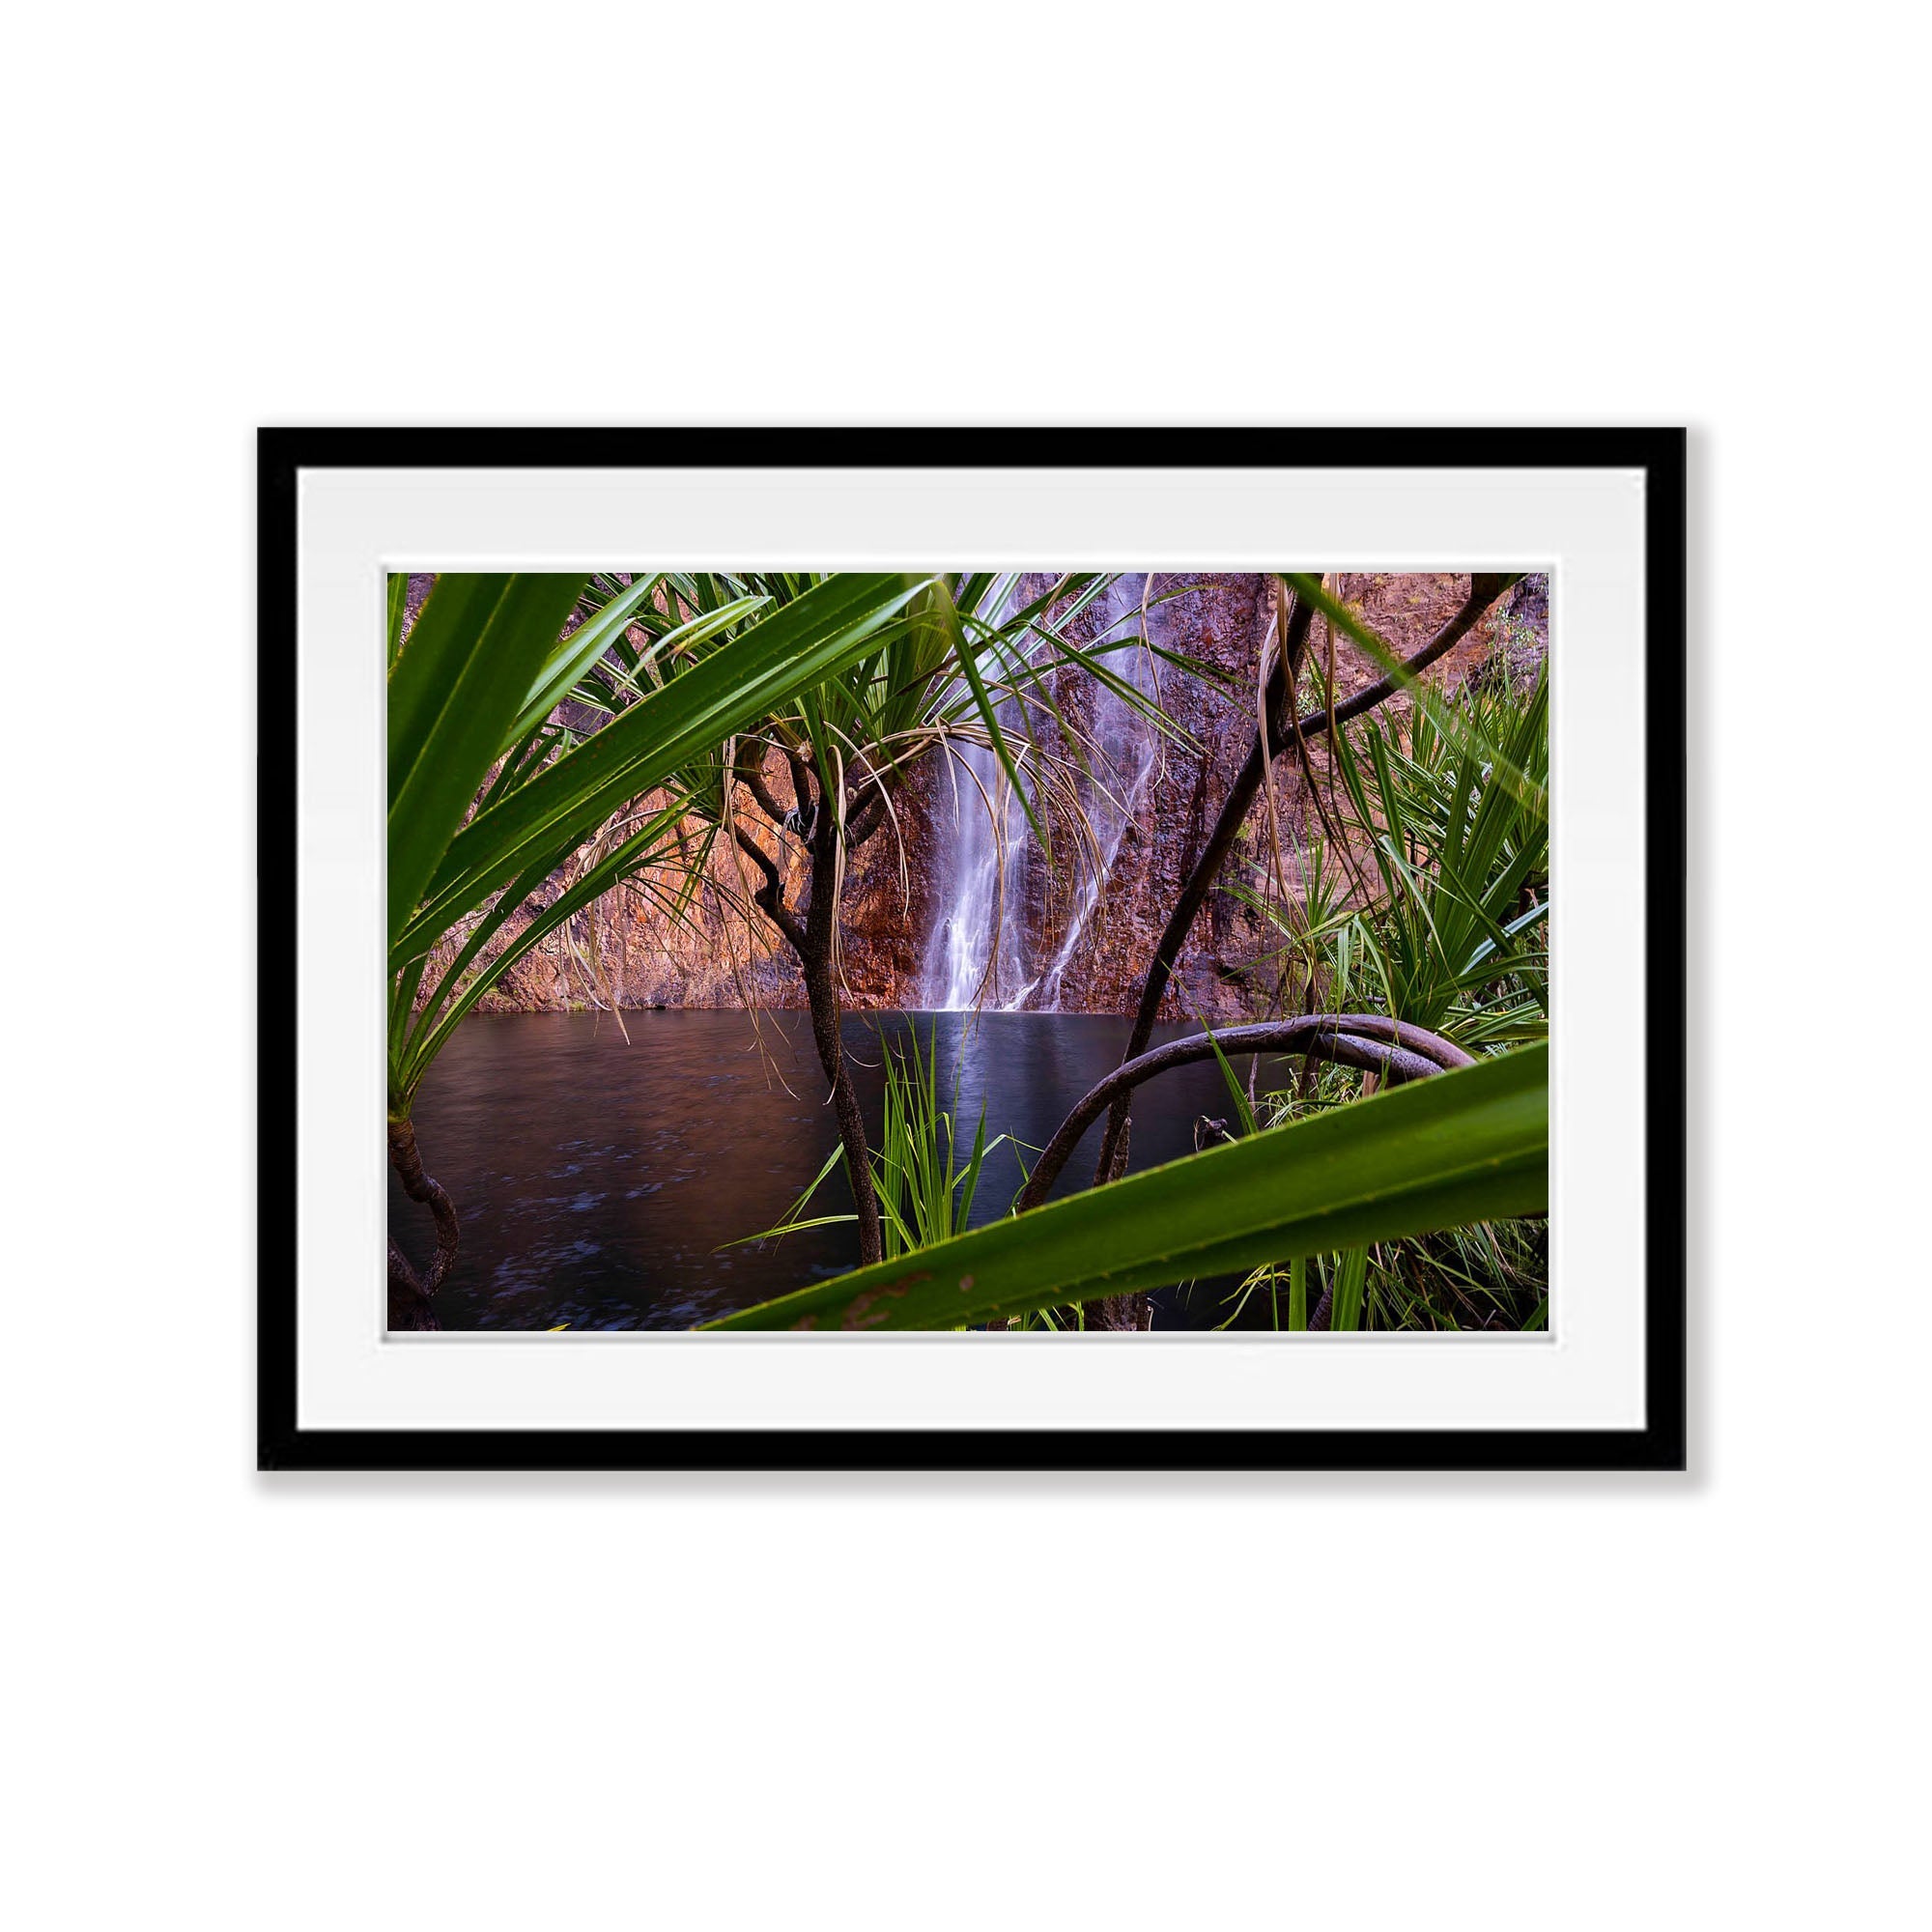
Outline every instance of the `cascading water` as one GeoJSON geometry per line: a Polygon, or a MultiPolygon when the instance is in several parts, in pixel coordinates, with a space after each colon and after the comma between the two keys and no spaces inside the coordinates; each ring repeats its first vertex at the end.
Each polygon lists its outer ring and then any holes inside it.
{"type": "MultiPolygon", "coordinates": [[[[1022,941],[1028,867],[1027,825],[1023,806],[991,748],[968,744],[954,748],[954,761],[945,772],[952,815],[944,846],[943,877],[951,883],[927,952],[922,996],[927,1008],[957,1011],[979,1006],[1011,1010],[1024,1003],[1035,982],[1027,974],[1022,941]]],[[[1009,699],[998,708],[1003,733],[1012,734],[1020,723],[1017,705],[1009,699]]],[[[1019,598],[1021,579],[1012,579],[994,620],[1003,623],[1019,598]]]]}
{"type": "MultiPolygon", "coordinates": [[[[930,947],[923,997],[929,1008],[953,1011],[981,1004],[999,1009],[1014,1009],[1024,1003],[1035,982],[1026,974],[1022,944],[1028,859],[1026,815],[995,754],[987,747],[968,746],[957,751],[958,766],[949,774],[953,804],[945,863],[952,889],[930,947]]],[[[1002,728],[1014,722],[1002,706],[1002,728]]]]}
{"type": "MultiPolygon", "coordinates": [[[[1101,688],[1095,695],[1089,758],[1096,782],[1088,786],[1087,814],[1096,848],[1093,862],[1081,874],[1076,899],[1056,955],[1040,979],[1036,1006],[1042,1010],[1059,1011],[1062,982],[1113,870],[1126,829],[1132,822],[1159,753],[1158,731],[1152,722],[1111,689],[1101,688]]],[[[1114,639],[1130,616],[1138,614],[1146,580],[1123,576],[1111,587],[1101,609],[1106,627],[1096,634],[1096,643],[1114,639]]],[[[1107,655],[1107,667],[1145,696],[1155,696],[1152,653],[1144,644],[1107,655]]]]}
{"type": "MultiPolygon", "coordinates": [[[[1082,872],[1064,934],[1049,962],[1030,969],[1025,926],[1031,835],[1023,808],[991,750],[976,746],[961,748],[950,781],[952,804],[943,842],[941,908],[927,951],[922,996],[928,1008],[1059,1010],[1061,985],[1107,882],[1158,753],[1155,727],[1113,691],[1099,687],[1094,693],[1088,757],[1095,782],[1083,785],[1095,849],[1082,872]]],[[[1092,639],[1096,644],[1114,638],[1139,611],[1145,580],[1123,575],[1095,603],[1092,639]]],[[[1109,668],[1146,695],[1154,691],[1151,652],[1139,646],[1107,655],[1109,668]]],[[[1009,704],[1000,712],[1003,728],[1017,736],[1017,708],[1009,704]]]]}

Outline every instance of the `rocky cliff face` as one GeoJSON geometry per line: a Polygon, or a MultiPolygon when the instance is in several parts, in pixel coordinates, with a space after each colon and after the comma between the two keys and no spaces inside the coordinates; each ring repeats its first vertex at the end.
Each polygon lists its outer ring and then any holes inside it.
{"type": "MultiPolygon", "coordinates": [[[[1093,773],[1072,778],[1099,848],[1088,850],[1069,813],[1054,812],[1055,865],[1031,852],[1009,872],[1005,908],[1013,966],[988,1004],[1003,1004],[1033,982],[1020,1004],[1088,1011],[1131,1010],[1152,948],[1254,738],[1259,670],[1276,617],[1271,581],[1254,574],[1156,577],[1149,593],[1148,633],[1160,652],[1200,662],[1208,676],[1141,657],[1131,681],[1157,677],[1160,701],[1186,740],[1151,745],[1120,703],[1072,667],[1057,674],[1056,700],[1083,746],[1047,732],[1043,747],[1070,761],[1078,749],[1093,773]]],[[[670,907],[668,878],[615,892],[507,974],[483,1009],[541,1010],[596,1006],[804,1006],[803,984],[785,944],[747,902],[757,880],[751,866],[721,841],[688,904],[670,907]]],[[[853,1010],[919,1007],[935,1002],[935,962],[965,904],[956,807],[983,812],[978,790],[931,753],[894,795],[895,816],[850,860],[843,904],[844,999],[853,1010]]],[[[1163,1013],[1228,1019],[1262,1009],[1273,986],[1262,923],[1236,895],[1212,894],[1184,951],[1163,1013]]],[[[1468,580],[1460,574],[1349,574],[1338,592],[1405,655],[1420,647],[1463,603],[1468,580]]],[[[1529,579],[1430,673],[1452,687],[1495,652],[1520,660],[1541,654],[1547,633],[1547,584],[1529,579]]],[[[1223,876],[1262,890],[1267,877],[1268,817],[1258,804],[1223,876]]],[[[1298,773],[1278,766],[1275,808],[1285,844],[1316,830],[1298,773]]],[[[1367,656],[1341,638],[1332,643],[1336,696],[1345,697],[1380,675],[1367,656]]],[[[806,897],[806,868],[796,840],[759,836],[785,873],[788,904],[806,897]]],[[[1320,619],[1309,640],[1312,660],[1325,665],[1332,645],[1320,619]]],[[[788,799],[790,786],[774,760],[771,789],[788,799]]],[[[1319,778],[1326,764],[1318,739],[1312,751],[1319,778]]],[[[1112,612],[1084,621],[1091,637],[1112,612]]],[[[1107,661],[1127,677],[1124,655],[1107,661]]]]}

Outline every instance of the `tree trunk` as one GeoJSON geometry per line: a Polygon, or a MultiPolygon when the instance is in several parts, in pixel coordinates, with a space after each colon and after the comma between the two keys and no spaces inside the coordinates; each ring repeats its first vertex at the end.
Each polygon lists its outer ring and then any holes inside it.
{"type": "Polygon", "coordinates": [[[848,1177],[858,1217],[862,1266],[883,1259],[882,1228],[861,1107],[843,1058],[834,957],[838,929],[838,832],[834,812],[827,808],[822,773],[818,800],[810,800],[804,762],[795,756],[790,759],[796,806],[787,813],[750,768],[740,765],[736,773],[774,823],[807,838],[811,860],[811,897],[803,922],[784,904],[780,867],[741,825],[734,828],[735,841],[763,876],[753,899],[780,930],[800,961],[815,1043],[830,1085],[848,1177]]]}
{"type": "MultiPolygon", "coordinates": [[[[1132,1032],[1122,1058],[1123,1064],[1139,1057],[1146,1048],[1174,966],[1258,792],[1266,769],[1259,728],[1254,746],[1235,781],[1208,839],[1184,885],[1150,965],[1132,1032]]],[[[1283,630],[1283,640],[1265,687],[1264,711],[1271,724],[1284,709],[1284,696],[1292,701],[1313,614],[1313,608],[1296,599],[1283,630]]],[[[1123,1093],[1110,1113],[1095,1171],[1096,1184],[1123,1171],[1129,1131],[1130,1094],[1123,1093]]]]}
{"type": "MultiPolygon", "coordinates": [[[[1088,1326],[1115,1332],[1141,1332],[1151,1330],[1152,1325],[1151,1296],[1146,1291],[1107,1297],[1084,1305],[1088,1326]]],[[[1128,1151],[1126,1136],[1122,1134],[1109,1166],[1095,1179],[1115,1180],[1124,1174],[1128,1151]]]]}
{"type": "MultiPolygon", "coordinates": [[[[1399,674],[1392,673],[1327,712],[1315,712],[1296,721],[1284,698],[1293,700],[1313,610],[1296,599],[1267,685],[1264,710],[1268,723],[1267,757],[1284,756],[1298,737],[1304,740],[1363,715],[1388,699],[1464,637],[1517,579],[1505,574],[1476,573],[1463,606],[1429,643],[1404,662],[1399,674]]],[[[1259,727],[1254,745],[1228,796],[1208,840],[1183,887],[1151,963],[1122,1064],[1144,1053],[1173,969],[1260,787],[1266,767],[1259,727]]],[[[1095,1173],[1096,1182],[1118,1171],[1129,1129],[1129,1096],[1124,1094],[1110,1114],[1095,1173]]]]}
{"type": "MultiPolygon", "coordinates": [[[[1474,574],[1463,606],[1430,643],[1405,662],[1400,675],[1391,674],[1333,710],[1296,721],[1292,708],[1313,613],[1312,608],[1296,598],[1285,626],[1263,703],[1267,743],[1258,725],[1255,743],[1224,804],[1212,832],[1183,887],[1149,968],[1132,1032],[1122,1056],[1123,1065],[1144,1054],[1163,997],[1179,956],[1262,784],[1268,759],[1285,753],[1293,743],[1365,713],[1387,699],[1467,633],[1515,579],[1501,574],[1474,574]]],[[[1131,1093],[1123,1090],[1110,1111],[1095,1170],[1095,1185],[1119,1177],[1125,1169],[1130,1130],[1131,1093]]],[[[1107,1328],[1151,1325],[1146,1296],[1110,1297],[1088,1305],[1089,1319],[1107,1328]]],[[[1320,1325],[1327,1323],[1328,1299],[1319,1308],[1320,1325]]]]}
{"type": "Polygon", "coordinates": [[[389,1331],[433,1331],[440,1328],[432,1302],[418,1274],[391,1237],[387,1253],[387,1327],[389,1331]]]}
{"type": "Polygon", "coordinates": [[[432,1298],[448,1274],[459,1249],[460,1232],[454,1208],[445,1190],[423,1171],[412,1122],[390,1118],[387,1130],[390,1161],[411,1200],[430,1207],[437,1233],[436,1254],[427,1276],[419,1275],[391,1239],[388,1246],[387,1326],[392,1330],[438,1330],[432,1298]]]}
{"type": "Polygon", "coordinates": [[[836,894],[838,831],[833,812],[820,808],[813,831],[811,901],[807,913],[801,960],[814,1039],[831,1087],[847,1174],[858,1216],[861,1266],[883,1259],[882,1230],[862,1110],[842,1051],[840,1013],[833,964],[838,912],[836,894]]]}

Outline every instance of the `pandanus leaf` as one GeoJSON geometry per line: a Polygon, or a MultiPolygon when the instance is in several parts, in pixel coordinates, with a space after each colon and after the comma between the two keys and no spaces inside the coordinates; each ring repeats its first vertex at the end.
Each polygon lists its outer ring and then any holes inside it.
{"type": "Polygon", "coordinates": [[[954,1327],[1486,1220],[1546,1211],[1548,1203],[1548,1047],[1541,1043],[1170,1163],[722,1319],[709,1328],[859,1331],[954,1327]]]}

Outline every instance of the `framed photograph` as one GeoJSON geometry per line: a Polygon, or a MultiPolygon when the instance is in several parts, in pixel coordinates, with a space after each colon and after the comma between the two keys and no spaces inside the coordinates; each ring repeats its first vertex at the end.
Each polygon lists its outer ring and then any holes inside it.
{"type": "Polygon", "coordinates": [[[1686,1446],[1684,1181],[1685,439],[1681,430],[270,430],[259,435],[260,1101],[259,1458],[262,1468],[1683,1468],[1686,1446]]]}

